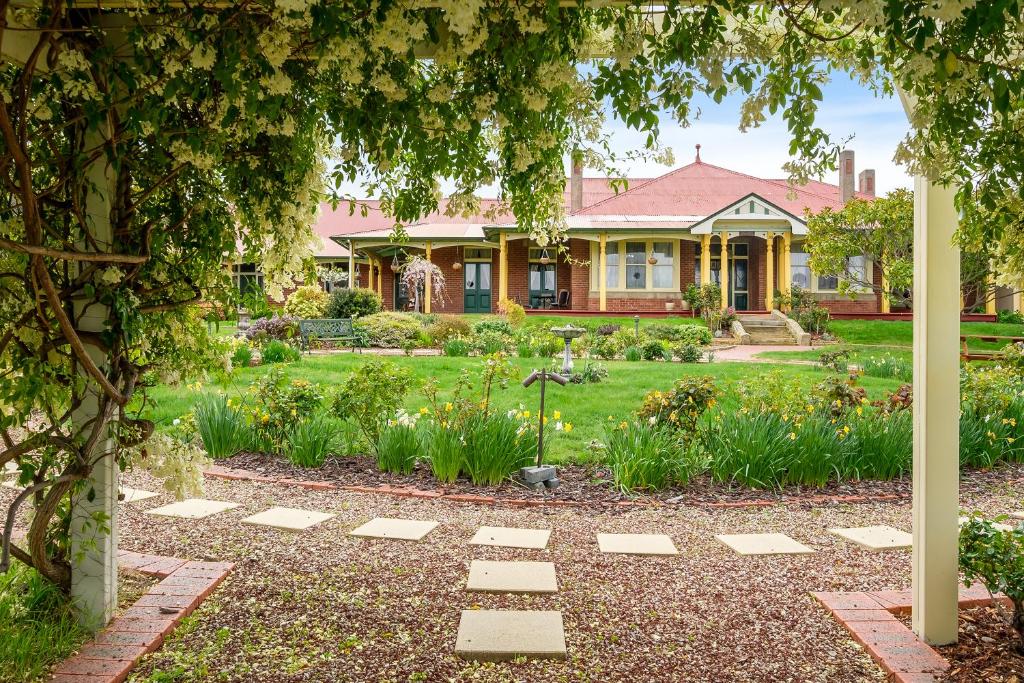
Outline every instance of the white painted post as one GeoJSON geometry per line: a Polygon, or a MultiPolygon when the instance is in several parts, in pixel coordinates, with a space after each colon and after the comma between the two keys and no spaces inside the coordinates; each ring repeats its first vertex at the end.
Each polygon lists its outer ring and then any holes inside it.
{"type": "MultiPolygon", "coordinates": [[[[117,556],[118,468],[113,454],[114,442],[104,434],[89,457],[95,461],[91,477],[72,498],[71,537],[71,554],[72,574],[71,597],[83,626],[94,631],[104,627],[112,617],[117,603],[117,556]]],[[[111,247],[112,233],[110,218],[111,201],[116,185],[116,172],[102,157],[90,167],[88,174],[93,187],[86,200],[87,213],[92,222],[92,233],[100,250],[107,250],[111,247]]],[[[96,305],[83,312],[76,309],[76,329],[89,332],[102,332],[107,316],[107,308],[96,305]]],[[[94,418],[99,408],[99,393],[90,393],[71,417],[76,424],[82,424],[94,418]]],[[[91,356],[101,370],[106,370],[106,354],[83,339],[91,356]]],[[[104,143],[107,130],[88,133],[86,146],[90,148],[104,143]]]]}
{"type": "Polygon", "coordinates": [[[956,642],[958,630],[958,564],[959,392],[959,334],[960,254],[953,240],[958,218],[954,205],[954,189],[931,184],[919,176],[915,181],[914,240],[913,439],[913,549],[912,572],[912,625],[914,632],[926,642],[937,645],[956,642]]]}

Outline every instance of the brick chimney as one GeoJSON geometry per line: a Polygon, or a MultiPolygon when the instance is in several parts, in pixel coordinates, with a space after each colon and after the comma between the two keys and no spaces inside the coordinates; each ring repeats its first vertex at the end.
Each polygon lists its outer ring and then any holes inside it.
{"type": "Polygon", "coordinates": [[[570,212],[573,213],[583,208],[583,165],[582,154],[578,151],[574,150],[572,154],[572,167],[570,179],[570,212]]]}
{"type": "Polygon", "coordinates": [[[862,194],[867,195],[871,197],[875,196],[875,169],[866,169],[858,174],[858,191],[862,194]]]}
{"type": "Polygon", "coordinates": [[[855,195],[855,175],[854,152],[851,150],[843,150],[839,156],[839,185],[841,202],[845,205],[855,195]]]}

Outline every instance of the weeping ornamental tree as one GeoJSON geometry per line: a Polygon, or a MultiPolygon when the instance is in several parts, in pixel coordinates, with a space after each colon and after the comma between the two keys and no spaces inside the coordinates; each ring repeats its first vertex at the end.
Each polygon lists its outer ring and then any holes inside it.
{"type": "MultiPolygon", "coordinates": [[[[882,94],[899,88],[915,100],[911,132],[897,154],[912,172],[962,185],[962,196],[975,198],[962,229],[971,240],[997,245],[1005,261],[1024,271],[1024,232],[1005,208],[1019,204],[1024,159],[1021,155],[1022,25],[1017,2],[906,2],[810,0],[762,5],[721,0],[698,6],[672,3],[652,14],[647,3],[611,7],[563,6],[556,0],[439,0],[435,3],[389,0],[252,0],[232,4],[152,2],[121,10],[50,0],[28,7],[0,0],[0,465],[16,464],[24,487],[4,523],[4,566],[9,551],[63,587],[71,586],[74,557],[68,537],[76,501],[90,501],[96,467],[141,457],[153,426],[142,417],[146,386],[184,376],[210,366],[192,307],[202,299],[216,299],[227,285],[223,259],[241,239],[249,259],[262,263],[271,292],[301,272],[315,239],[311,228],[319,199],[349,200],[334,189],[361,175],[396,221],[409,222],[438,207],[437,178],[448,178],[457,189],[450,206],[474,207],[474,190],[497,183],[502,200],[539,243],[557,242],[562,233],[563,159],[575,148],[592,167],[615,163],[601,125],[605,104],[631,127],[647,133],[646,151],[658,152],[658,113],[667,110],[681,125],[693,122],[693,94],[745,96],[740,127],[755,127],[770,113],[781,112],[791,131],[791,175],[796,181],[833,168],[839,147],[813,120],[829,70],[848,71],[882,94]],[[24,545],[10,543],[18,507],[35,510],[24,545]]],[[[196,460],[152,451],[146,457],[159,459],[176,478],[196,460]]],[[[111,522],[96,512],[90,520],[99,529],[111,522]]]]}

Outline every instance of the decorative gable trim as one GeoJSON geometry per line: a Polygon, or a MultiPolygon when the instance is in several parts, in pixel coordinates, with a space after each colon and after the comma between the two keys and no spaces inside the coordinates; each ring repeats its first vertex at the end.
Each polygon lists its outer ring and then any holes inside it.
{"type": "Polygon", "coordinates": [[[802,219],[755,193],[750,193],[745,196],[697,222],[691,226],[691,234],[712,234],[715,221],[727,221],[727,231],[740,233],[777,232],[786,224],[793,235],[807,235],[807,225],[802,219]]]}

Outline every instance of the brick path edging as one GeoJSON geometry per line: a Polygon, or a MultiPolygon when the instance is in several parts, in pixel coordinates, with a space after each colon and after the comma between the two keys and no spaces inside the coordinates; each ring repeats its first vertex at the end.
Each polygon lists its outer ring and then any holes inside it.
{"type": "MultiPolygon", "coordinates": [[[[940,675],[949,668],[950,663],[933,648],[918,638],[916,634],[894,615],[909,614],[911,607],[911,591],[878,591],[874,592],[811,592],[812,596],[828,609],[839,622],[866,651],[887,672],[889,680],[899,683],[926,683],[941,680],[940,675]]],[[[984,606],[1008,598],[991,596],[983,586],[977,584],[969,588],[961,586],[959,604],[961,608],[984,606]]]]}
{"type": "MultiPolygon", "coordinates": [[[[505,505],[515,507],[586,507],[590,506],[625,507],[672,507],[671,502],[631,500],[612,502],[591,502],[542,498],[528,499],[513,499],[465,494],[447,494],[440,490],[426,490],[410,487],[339,485],[328,482],[269,477],[250,470],[213,465],[204,472],[204,476],[217,479],[249,481],[301,487],[310,490],[328,491],[334,490],[358,493],[427,499],[440,499],[448,501],[482,505],[505,505]]],[[[764,507],[780,505],[900,502],[909,501],[909,496],[894,494],[872,495],[821,495],[782,500],[757,500],[726,502],[709,502],[696,504],[703,507],[728,509],[733,508],[764,507]]]]}
{"type": "Polygon", "coordinates": [[[153,586],[133,605],[101,631],[76,654],[57,667],[51,680],[58,683],[120,683],[143,656],[158,649],[168,634],[205,599],[209,596],[235,565],[228,562],[195,562],[172,557],[142,554],[123,550],[118,555],[119,565],[162,579],[153,586]]]}

